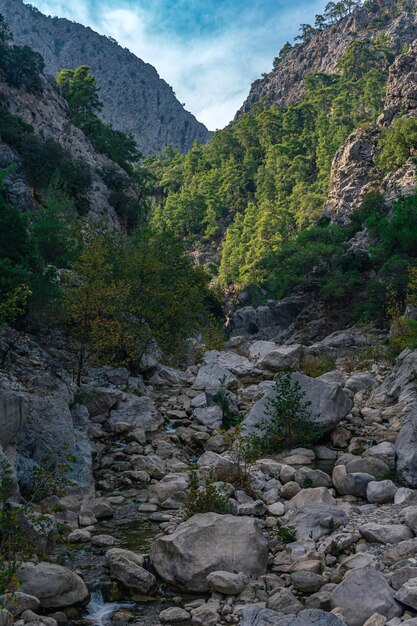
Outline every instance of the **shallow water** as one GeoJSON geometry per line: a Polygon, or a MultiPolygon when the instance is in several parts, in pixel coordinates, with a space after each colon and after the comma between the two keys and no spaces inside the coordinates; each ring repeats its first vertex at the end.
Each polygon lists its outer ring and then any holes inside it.
{"type": "Polygon", "coordinates": [[[131,610],[135,608],[135,602],[105,602],[101,591],[94,591],[91,595],[91,599],[86,609],[86,614],[84,618],[93,626],[108,626],[111,622],[111,618],[116,612],[118,610],[122,608],[126,608],[131,610]]]}

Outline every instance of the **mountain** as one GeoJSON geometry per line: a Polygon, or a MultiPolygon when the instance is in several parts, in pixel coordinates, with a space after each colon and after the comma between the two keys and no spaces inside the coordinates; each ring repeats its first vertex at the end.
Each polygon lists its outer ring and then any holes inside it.
{"type": "Polygon", "coordinates": [[[108,37],[100,35],[89,28],[65,19],[48,17],[20,0],[0,0],[0,12],[5,18],[13,34],[15,43],[21,45],[27,45],[42,55],[46,64],[46,71],[54,76],[62,68],[74,69],[82,65],[88,65],[97,79],[100,89],[100,97],[104,105],[101,118],[118,130],[133,134],[141,151],[145,154],[155,154],[170,143],[184,153],[191,148],[195,140],[206,143],[211,133],[191,113],[187,112],[177,99],[171,87],[161,79],[153,66],[143,61],[108,37]]]}
{"type": "Polygon", "coordinates": [[[237,113],[237,117],[250,110],[255,103],[263,99],[269,103],[281,106],[300,101],[305,93],[304,80],[309,74],[316,73],[332,74],[338,72],[337,65],[351,43],[358,40],[369,40],[376,36],[389,36],[394,52],[399,53],[403,46],[417,38],[417,28],[416,3],[412,0],[400,3],[395,0],[373,0],[366,2],[341,19],[321,30],[317,30],[304,42],[283,50],[274,63],[274,69],[253,83],[249,94],[241,108],[237,113]]]}

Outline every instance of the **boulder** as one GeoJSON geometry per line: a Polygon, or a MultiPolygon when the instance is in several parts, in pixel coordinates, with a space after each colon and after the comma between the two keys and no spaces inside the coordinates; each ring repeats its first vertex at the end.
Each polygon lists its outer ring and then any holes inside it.
{"type": "Polygon", "coordinates": [[[267,354],[273,351],[277,346],[277,344],[271,341],[260,340],[253,343],[249,346],[249,357],[254,360],[259,360],[267,354]]]}
{"type": "Polygon", "coordinates": [[[159,413],[153,400],[147,397],[139,397],[132,394],[126,394],[123,400],[118,400],[117,404],[110,412],[109,424],[112,427],[119,422],[130,424],[132,428],[140,428],[146,431],[155,431],[162,425],[164,420],[159,413]]]}
{"type": "Polygon", "coordinates": [[[55,608],[62,608],[77,605],[84,605],[88,603],[90,594],[83,580],[76,574],[67,568],[62,566],[44,562],[37,563],[39,564],[26,563],[18,570],[18,578],[20,582],[20,591],[26,594],[32,595],[39,599],[41,607],[46,609],[55,608]]]}
{"type": "Polygon", "coordinates": [[[186,492],[188,488],[188,474],[169,474],[157,483],[151,485],[149,489],[149,502],[161,505],[167,508],[173,508],[177,509],[181,507],[186,497],[186,492]]]}
{"type": "Polygon", "coordinates": [[[37,597],[20,592],[21,591],[15,591],[17,592],[7,594],[0,596],[0,606],[6,609],[15,617],[20,616],[24,611],[29,610],[36,611],[40,606],[40,602],[37,597]]]}
{"type": "Polygon", "coordinates": [[[171,607],[164,610],[159,614],[159,621],[163,624],[168,624],[168,625],[186,622],[190,621],[190,613],[187,611],[179,607],[171,607]]]}
{"type": "Polygon", "coordinates": [[[303,353],[303,347],[299,344],[295,344],[289,345],[276,346],[269,352],[260,358],[257,364],[261,369],[274,372],[278,372],[289,369],[294,369],[299,366],[299,363],[303,353]]]}
{"type": "Polygon", "coordinates": [[[227,369],[215,363],[212,363],[201,366],[199,370],[195,381],[193,387],[197,389],[212,390],[218,390],[222,384],[226,389],[236,389],[238,385],[237,378],[227,369]]]}
{"type": "Polygon", "coordinates": [[[396,486],[391,480],[384,480],[379,482],[377,481],[372,481],[368,483],[367,487],[366,496],[369,502],[372,503],[382,504],[385,503],[392,502],[396,493],[398,488],[396,486]]]}
{"type": "Polygon", "coordinates": [[[208,603],[199,606],[191,611],[192,623],[193,626],[215,626],[219,623],[220,617],[218,611],[220,607],[218,605],[208,603]]]}
{"type": "MultiPolygon", "coordinates": [[[[330,383],[315,378],[311,378],[300,373],[294,373],[292,376],[294,381],[296,381],[300,384],[301,392],[305,394],[305,400],[311,403],[309,409],[314,417],[318,427],[323,433],[332,431],[349,412],[353,405],[351,398],[346,394],[341,386],[337,383],[330,383]]],[[[275,395],[274,387],[268,389],[264,396],[254,404],[248,415],[243,422],[243,427],[246,432],[255,434],[259,434],[259,430],[257,427],[260,421],[267,421],[272,418],[266,413],[268,400],[275,395]]]]}
{"type": "Polygon", "coordinates": [[[327,488],[323,487],[314,487],[316,488],[303,489],[296,494],[287,504],[287,509],[298,509],[315,504],[325,504],[336,505],[336,499],[332,496],[327,488]]]}
{"type": "Polygon", "coordinates": [[[209,451],[201,455],[197,462],[198,468],[207,468],[216,472],[220,476],[228,473],[233,471],[236,467],[232,460],[226,457],[221,455],[214,452],[209,451]]]}
{"type": "Polygon", "coordinates": [[[143,557],[131,551],[122,549],[115,548],[110,550],[106,554],[106,563],[109,568],[111,578],[119,581],[130,593],[138,595],[148,595],[156,586],[156,580],[154,576],[143,567],[144,563],[143,557]]]}
{"type": "Polygon", "coordinates": [[[285,588],[280,588],[269,597],[266,604],[267,608],[276,611],[285,615],[293,614],[297,614],[302,610],[303,606],[300,602],[290,590],[285,588]]]}
{"type": "Polygon", "coordinates": [[[353,495],[357,497],[365,498],[368,484],[376,479],[374,476],[366,473],[347,473],[346,466],[342,465],[338,465],[334,467],[332,474],[332,479],[335,489],[342,495],[353,495]]]}
{"type": "Polygon", "coordinates": [[[395,445],[390,442],[382,442],[378,444],[367,449],[363,454],[363,458],[371,457],[376,458],[382,461],[392,470],[395,466],[395,445]]]}
{"type": "Polygon", "coordinates": [[[297,571],[292,573],[291,578],[291,582],[295,589],[304,593],[314,593],[319,591],[324,583],[322,576],[316,573],[308,571],[297,571]]]}
{"type": "Polygon", "coordinates": [[[401,586],[395,594],[395,598],[404,604],[416,610],[417,610],[417,578],[411,578],[401,586]]]}
{"type": "Polygon", "coordinates": [[[332,482],[330,476],[324,472],[320,470],[306,467],[302,467],[296,471],[294,477],[294,481],[298,483],[302,489],[309,487],[313,488],[328,487],[332,487],[332,482]]]}
{"type": "Polygon", "coordinates": [[[289,524],[295,526],[297,539],[301,539],[306,537],[310,537],[315,540],[332,532],[338,527],[346,525],[348,519],[346,514],[339,506],[324,504],[315,504],[303,507],[292,512],[288,520],[289,524]]]}
{"type": "Polygon", "coordinates": [[[383,480],[386,475],[389,474],[389,466],[380,459],[370,456],[362,458],[360,457],[354,458],[346,463],[346,469],[349,474],[356,473],[369,474],[373,476],[378,480],[383,480]]]}
{"type": "Polygon", "coordinates": [[[407,526],[399,524],[395,525],[381,524],[370,522],[359,526],[358,530],[365,539],[371,543],[396,544],[414,537],[414,534],[407,526]]]}
{"type": "Polygon", "coordinates": [[[247,577],[242,573],[234,573],[223,571],[216,571],[211,573],[206,577],[211,591],[217,592],[226,595],[237,595],[241,593],[245,587],[248,581],[247,577]]]}
{"type": "Polygon", "coordinates": [[[374,376],[370,373],[359,373],[351,376],[345,383],[345,387],[351,391],[355,394],[361,391],[370,389],[376,384],[376,380],[374,376]]]}
{"type": "Polygon", "coordinates": [[[262,532],[258,521],[248,517],[234,517],[230,515],[220,515],[215,513],[197,514],[178,526],[172,534],[156,539],[150,550],[151,563],[160,577],[175,589],[196,592],[206,592],[210,589],[207,577],[210,573],[218,571],[241,572],[247,576],[258,577],[266,573],[268,554],[268,543],[262,532]]]}
{"type": "Polygon", "coordinates": [[[212,406],[196,408],[193,413],[195,420],[201,424],[209,429],[218,429],[222,426],[223,411],[221,407],[217,405],[212,406]]]}
{"type": "Polygon", "coordinates": [[[402,615],[402,609],[395,599],[393,589],[389,586],[385,577],[381,572],[365,567],[367,568],[356,569],[348,573],[340,584],[333,590],[330,600],[331,609],[339,607],[342,611],[348,626],[363,626],[367,619],[377,612],[389,619],[402,615]]]}

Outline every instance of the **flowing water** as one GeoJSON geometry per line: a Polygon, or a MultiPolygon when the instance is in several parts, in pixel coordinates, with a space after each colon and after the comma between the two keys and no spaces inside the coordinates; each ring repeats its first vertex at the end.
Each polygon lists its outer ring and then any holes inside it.
{"type": "Polygon", "coordinates": [[[131,610],[135,608],[135,602],[105,602],[101,591],[95,591],[91,594],[91,598],[90,602],[86,608],[85,620],[89,622],[93,626],[107,626],[110,624],[111,618],[119,609],[124,608],[131,610]]]}

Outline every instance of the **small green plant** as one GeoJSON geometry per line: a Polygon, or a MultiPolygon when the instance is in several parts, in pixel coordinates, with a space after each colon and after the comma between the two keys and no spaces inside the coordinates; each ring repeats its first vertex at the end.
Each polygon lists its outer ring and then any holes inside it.
{"type": "Polygon", "coordinates": [[[28,495],[33,503],[37,503],[52,495],[62,496],[65,492],[66,488],[72,485],[72,481],[68,479],[67,475],[71,468],[71,463],[77,461],[73,455],[68,455],[66,459],[59,461],[53,459],[52,453],[48,453],[44,458],[41,464],[33,469],[28,491],[28,495]]]}
{"type": "Polygon", "coordinates": [[[330,555],[337,558],[339,557],[342,551],[339,545],[333,540],[330,545],[329,552],[330,555]]]}
{"type": "Polygon", "coordinates": [[[294,542],[296,539],[296,528],[291,525],[286,526],[284,525],[279,525],[277,528],[277,533],[278,537],[282,543],[286,544],[294,542]]]}
{"type": "Polygon", "coordinates": [[[312,478],[308,476],[306,476],[303,480],[303,488],[306,489],[313,487],[313,483],[314,485],[312,478]]]}
{"type": "Polygon", "coordinates": [[[224,439],[234,463],[234,469],[221,474],[221,479],[234,485],[236,488],[241,489],[251,496],[258,498],[258,495],[251,484],[250,467],[259,457],[261,451],[256,438],[242,434],[241,427],[242,426],[238,425],[224,434],[224,439]]]}
{"type": "Polygon", "coordinates": [[[335,369],[336,358],[333,356],[324,354],[318,355],[306,354],[302,359],[300,365],[300,371],[306,375],[311,377],[316,378],[326,373],[335,369]]]}
{"type": "Polygon", "coordinates": [[[220,386],[217,392],[213,396],[213,401],[221,407],[223,412],[222,424],[223,428],[227,430],[232,427],[237,425],[241,421],[241,417],[233,412],[232,407],[232,400],[226,387],[226,379],[224,376],[220,381],[220,386]]]}
{"type": "Polygon", "coordinates": [[[189,474],[189,489],[185,509],[187,516],[190,517],[196,514],[201,513],[213,512],[221,514],[225,514],[230,512],[229,500],[226,494],[221,492],[215,485],[217,477],[212,472],[199,478],[196,470],[192,469],[189,474]]]}
{"type": "Polygon", "coordinates": [[[311,403],[307,401],[299,383],[293,379],[291,372],[284,372],[279,375],[273,389],[274,393],[268,400],[266,404],[266,414],[268,418],[261,420],[257,427],[263,433],[256,438],[261,449],[270,451],[281,450],[286,447],[292,447],[296,445],[308,446],[320,435],[315,419],[310,410],[311,403]]]}

